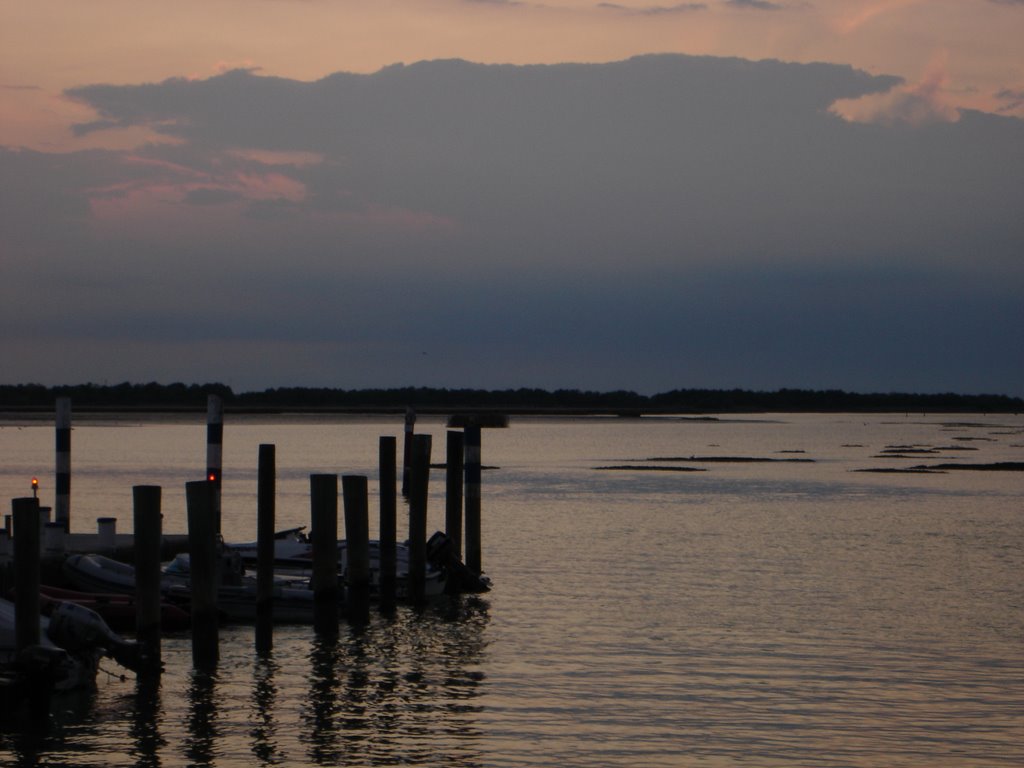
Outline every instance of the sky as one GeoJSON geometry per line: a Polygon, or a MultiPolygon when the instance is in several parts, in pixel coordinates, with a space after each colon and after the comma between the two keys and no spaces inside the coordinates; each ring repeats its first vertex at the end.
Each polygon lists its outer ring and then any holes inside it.
{"type": "Polygon", "coordinates": [[[1024,0],[707,0],[684,3],[478,0],[185,0],[171,4],[116,0],[0,1],[0,383],[223,382],[242,392],[281,386],[624,389],[649,394],[682,388],[807,389],[1024,394],[1024,0]]]}

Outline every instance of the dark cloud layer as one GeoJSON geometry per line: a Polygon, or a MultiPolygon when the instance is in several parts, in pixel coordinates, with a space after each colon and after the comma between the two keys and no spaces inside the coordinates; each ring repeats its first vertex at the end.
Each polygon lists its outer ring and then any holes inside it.
{"type": "Polygon", "coordinates": [[[4,251],[0,317],[10,332],[4,352],[24,360],[24,371],[5,375],[14,380],[221,379],[245,388],[306,383],[349,387],[407,385],[626,388],[647,392],[687,386],[808,387],[1021,393],[1024,339],[1024,225],[1024,124],[1011,118],[965,112],[957,122],[849,124],[830,111],[833,101],[889,90],[900,81],[837,66],[654,55],[607,65],[487,66],[449,60],[391,67],[371,75],[339,73],[308,84],[239,70],[206,80],[76,88],[68,95],[95,110],[96,118],[79,131],[142,125],[172,140],[129,152],[42,153],[1,151],[0,241],[4,251]]]}

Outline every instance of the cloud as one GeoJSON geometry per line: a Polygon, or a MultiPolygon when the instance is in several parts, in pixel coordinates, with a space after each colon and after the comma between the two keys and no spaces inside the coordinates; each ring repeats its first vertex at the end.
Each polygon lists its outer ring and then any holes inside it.
{"type": "Polygon", "coordinates": [[[864,2],[852,3],[846,3],[842,14],[837,23],[837,29],[842,34],[851,34],[857,32],[866,25],[873,22],[880,17],[885,16],[911,6],[922,4],[925,0],[865,0],[864,2]]]}
{"type": "Polygon", "coordinates": [[[725,4],[733,7],[766,11],[773,11],[780,10],[784,7],[777,3],[766,0],[724,0],[725,4]]]}
{"type": "Polygon", "coordinates": [[[1024,233],[1020,223],[1024,122],[966,111],[958,121],[891,119],[917,113],[910,101],[941,106],[941,66],[916,86],[843,66],[666,55],[602,64],[512,66],[437,60],[303,82],[238,70],[203,79],[76,87],[70,95],[116,129],[154,129],[175,140],[124,151],[48,153],[0,149],[0,265],[1,354],[19,361],[19,377],[56,376],[54,360],[73,360],[82,379],[222,378],[243,386],[326,384],[334,386],[573,386],[657,391],[680,386],[800,386],[1019,391],[1023,331],[1024,233]],[[840,119],[832,104],[871,97],[892,99],[883,119],[867,124],[840,119]]]}
{"type": "Polygon", "coordinates": [[[835,113],[850,121],[888,125],[906,124],[916,126],[932,123],[955,122],[959,119],[960,111],[948,103],[944,96],[947,80],[944,67],[940,64],[932,67],[923,80],[914,84],[903,84],[881,94],[871,94],[855,99],[840,100],[832,107],[835,113]]]}
{"type": "Polygon", "coordinates": [[[1024,107],[1024,89],[1003,89],[995,94],[996,99],[1002,102],[999,111],[1002,112],[1014,112],[1024,107]]]}
{"type": "Polygon", "coordinates": [[[634,15],[657,16],[661,15],[682,14],[707,10],[707,4],[701,2],[683,3],[665,6],[626,6],[614,3],[607,2],[598,4],[597,8],[612,10],[634,15]]]}

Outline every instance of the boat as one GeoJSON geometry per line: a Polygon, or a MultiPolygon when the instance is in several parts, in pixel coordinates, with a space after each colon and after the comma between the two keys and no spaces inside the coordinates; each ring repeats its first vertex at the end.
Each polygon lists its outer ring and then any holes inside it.
{"type": "Polygon", "coordinates": [[[87,592],[118,594],[131,596],[135,594],[135,570],[133,566],[102,555],[79,553],[68,556],[62,564],[62,575],[75,589],[87,592]]]}
{"type": "MultiPolygon", "coordinates": [[[[299,560],[299,564],[312,559],[312,545],[310,537],[305,533],[305,526],[294,527],[274,533],[274,553],[275,563],[286,564],[299,560]]],[[[238,553],[246,564],[256,564],[258,557],[258,542],[247,542],[234,544],[225,544],[226,549],[238,553]]]]}
{"type": "MultiPolygon", "coordinates": [[[[67,557],[62,567],[65,578],[79,590],[120,595],[134,594],[134,567],[98,554],[80,554],[67,557]]],[[[314,592],[309,588],[308,579],[300,578],[276,578],[272,589],[273,619],[279,623],[312,623],[314,618],[314,592]]],[[[227,622],[249,623],[256,620],[257,586],[255,577],[231,572],[217,588],[217,604],[220,618],[227,622]]],[[[176,556],[162,571],[161,592],[166,602],[183,609],[191,604],[189,555],[183,553],[176,556]]]]}
{"type": "MultiPolygon", "coordinates": [[[[455,572],[462,573],[457,566],[465,567],[452,552],[449,539],[442,532],[436,532],[427,543],[426,551],[425,596],[429,597],[443,595],[452,585],[472,581],[461,579],[451,582],[450,575],[455,572]],[[449,542],[447,547],[441,546],[440,541],[449,542]],[[432,542],[438,542],[437,546],[432,546],[432,542]]],[[[276,573],[298,577],[310,577],[312,573],[312,542],[302,526],[275,533],[274,544],[275,557],[274,564],[276,573]]],[[[405,543],[396,543],[396,598],[405,600],[408,596],[409,545],[405,543]]],[[[380,541],[371,539],[369,543],[369,564],[371,579],[371,596],[379,592],[380,572],[380,541]]],[[[254,567],[257,563],[257,541],[237,544],[225,544],[225,549],[239,555],[245,566],[254,567]]],[[[348,566],[348,540],[342,539],[337,541],[339,564],[339,577],[345,582],[348,566]]],[[[487,591],[473,588],[459,591],[487,591]]]]}
{"type": "Polygon", "coordinates": [[[109,658],[131,671],[138,672],[149,668],[153,661],[147,655],[147,647],[132,640],[127,640],[112,630],[98,613],[84,606],[69,601],[51,600],[41,603],[42,627],[49,638],[58,646],[73,654],[78,653],[88,654],[95,653],[109,658]]]}
{"type": "MultiPolygon", "coordinates": [[[[134,595],[113,592],[105,593],[73,590],[46,585],[40,585],[40,597],[44,604],[50,601],[65,601],[75,603],[91,609],[101,616],[113,630],[120,632],[132,631],[136,629],[137,613],[136,600],[134,595]]],[[[191,623],[190,613],[182,607],[169,601],[160,601],[160,627],[162,631],[171,632],[187,630],[191,623]]]]}
{"type": "Polygon", "coordinates": [[[16,605],[9,600],[0,598],[0,667],[15,670],[16,675],[29,683],[58,690],[69,690],[94,685],[99,662],[102,657],[109,657],[128,669],[138,672],[151,663],[141,645],[123,638],[111,630],[99,615],[85,607],[63,601],[54,601],[46,606],[47,615],[40,615],[40,642],[18,651],[15,623],[16,605]]]}

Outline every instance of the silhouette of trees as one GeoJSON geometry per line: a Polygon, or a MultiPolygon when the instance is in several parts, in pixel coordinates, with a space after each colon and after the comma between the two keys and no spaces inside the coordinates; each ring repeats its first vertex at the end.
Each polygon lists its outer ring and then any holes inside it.
{"type": "Polygon", "coordinates": [[[257,392],[234,393],[230,387],[219,383],[197,384],[134,384],[126,382],[114,385],[85,384],[49,387],[38,384],[0,385],[0,410],[48,410],[58,397],[70,397],[76,410],[200,410],[205,408],[208,394],[220,395],[226,408],[237,410],[270,411],[331,410],[361,412],[403,411],[408,405],[422,411],[488,410],[515,413],[558,414],[595,413],[634,416],[649,413],[837,412],[969,412],[1014,413],[1024,411],[1024,399],[996,394],[851,393],[839,390],[780,389],[772,392],[743,390],[679,389],[649,396],[627,391],[598,392],[574,389],[547,390],[532,388],[493,390],[414,387],[354,390],[301,387],[273,388],[257,392]]]}

